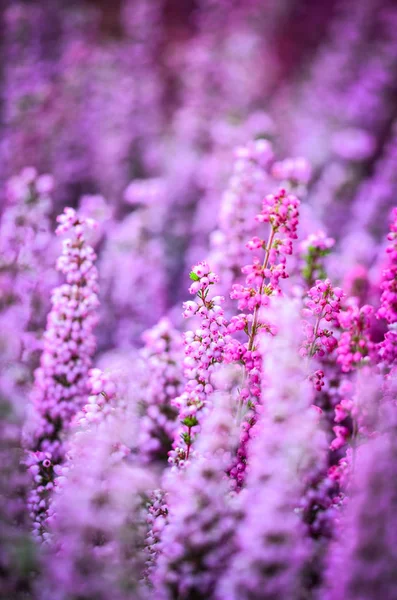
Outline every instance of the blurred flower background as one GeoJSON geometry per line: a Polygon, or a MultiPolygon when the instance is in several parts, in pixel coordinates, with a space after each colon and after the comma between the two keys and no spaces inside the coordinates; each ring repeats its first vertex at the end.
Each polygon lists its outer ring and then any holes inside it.
{"type": "Polygon", "coordinates": [[[397,334],[397,81],[397,3],[391,0],[40,0],[3,0],[1,7],[0,108],[0,598],[6,600],[254,599],[317,600],[396,598],[397,482],[396,384],[397,334]]]}

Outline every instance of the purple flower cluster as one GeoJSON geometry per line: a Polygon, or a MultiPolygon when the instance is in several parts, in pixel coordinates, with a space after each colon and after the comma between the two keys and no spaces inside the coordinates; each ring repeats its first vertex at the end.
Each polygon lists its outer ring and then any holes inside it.
{"type": "Polygon", "coordinates": [[[72,419],[71,424],[73,428],[79,427],[85,429],[100,425],[108,416],[113,414],[114,410],[122,405],[125,392],[122,379],[117,372],[106,373],[95,367],[88,372],[88,394],[87,403],[76,413],[72,419]]]}
{"type": "Polygon", "coordinates": [[[153,575],[153,580],[156,598],[168,599],[180,597],[205,597],[212,593],[233,552],[233,543],[237,512],[230,492],[230,485],[224,473],[231,459],[231,451],[235,436],[235,424],[228,396],[224,397],[217,394],[213,399],[214,407],[203,426],[195,457],[186,469],[172,471],[165,483],[168,511],[167,522],[161,535],[158,552],[157,567],[153,575]]]}
{"type": "Polygon", "coordinates": [[[348,306],[346,311],[341,311],[338,316],[339,323],[343,330],[342,334],[339,341],[337,351],[338,356],[337,361],[341,366],[342,371],[346,373],[358,367],[368,363],[371,359],[375,344],[372,341],[370,335],[371,322],[374,311],[373,306],[367,305],[359,308],[355,305],[348,306]]]}
{"type": "Polygon", "coordinates": [[[254,217],[264,195],[269,181],[268,167],[273,157],[271,146],[267,140],[260,139],[252,143],[236,149],[233,170],[228,186],[222,197],[219,218],[218,229],[212,233],[211,238],[212,251],[210,255],[211,264],[215,267],[221,278],[222,289],[229,290],[232,284],[238,282],[241,277],[241,266],[246,259],[247,251],[244,243],[252,236],[255,225],[254,217]]]}
{"type": "Polygon", "coordinates": [[[177,425],[178,412],[173,402],[182,392],[183,382],[182,364],[183,354],[182,350],[183,346],[182,336],[172,325],[169,319],[163,318],[158,324],[142,335],[145,345],[141,352],[143,377],[141,384],[141,407],[142,413],[139,446],[143,460],[150,462],[154,460],[166,460],[175,436],[177,425]]]}
{"type": "Polygon", "coordinates": [[[279,280],[288,277],[285,269],[286,257],[292,253],[292,242],[296,237],[299,212],[298,213],[299,200],[294,196],[281,189],[276,195],[267,195],[263,202],[263,208],[260,214],[255,217],[259,223],[267,223],[271,226],[268,241],[255,237],[247,243],[247,247],[253,251],[264,250],[265,254],[263,261],[255,257],[251,265],[244,266],[242,270],[246,277],[246,287],[236,284],[232,288],[232,298],[238,300],[238,309],[243,310],[247,309],[254,314],[252,334],[256,336],[257,320],[257,314],[260,307],[268,305],[268,297],[274,293],[279,293],[279,280]],[[265,286],[265,280],[269,281],[265,286]]]}
{"type": "Polygon", "coordinates": [[[311,394],[304,375],[304,366],[299,359],[298,344],[300,335],[296,309],[286,304],[273,315],[278,327],[278,335],[273,339],[265,335],[261,336],[263,355],[263,406],[248,447],[249,466],[241,509],[242,517],[236,533],[238,549],[220,583],[217,598],[239,599],[257,597],[269,598],[273,597],[298,598],[302,591],[305,564],[309,559],[310,545],[301,530],[303,525],[296,511],[306,480],[317,462],[323,460],[324,444],[321,430],[317,426],[315,414],[310,408],[311,394]]]}
{"type": "Polygon", "coordinates": [[[235,283],[232,287],[231,298],[238,300],[238,309],[248,311],[231,318],[228,331],[232,333],[244,331],[249,340],[244,344],[235,337],[227,346],[225,356],[227,362],[242,362],[245,368],[245,381],[241,387],[238,411],[238,421],[242,421],[240,444],[235,462],[230,471],[231,477],[235,480],[238,487],[242,485],[245,474],[247,454],[247,445],[252,427],[255,422],[255,406],[261,402],[261,367],[262,357],[257,345],[257,340],[259,332],[266,332],[271,335],[275,335],[277,328],[262,314],[263,308],[269,305],[270,298],[281,294],[279,279],[287,279],[286,264],[286,257],[292,253],[292,243],[297,237],[299,199],[282,189],[275,195],[267,195],[263,201],[263,210],[255,219],[260,223],[270,224],[268,241],[255,237],[246,244],[249,249],[255,251],[261,250],[265,253],[262,259],[255,257],[251,265],[247,265],[241,269],[246,276],[246,287],[235,283]]]}
{"type": "Polygon", "coordinates": [[[95,348],[95,340],[93,330],[97,322],[97,271],[95,265],[96,256],[92,248],[86,243],[84,236],[86,227],[92,226],[92,223],[80,218],[73,209],[67,208],[58,220],[57,234],[69,233],[71,237],[64,240],[62,253],[56,267],[65,277],[67,282],[54,289],[52,296],[52,309],[48,317],[40,366],[35,372],[35,381],[32,396],[34,411],[32,417],[33,423],[28,424],[26,445],[28,449],[27,463],[33,480],[33,489],[29,497],[29,505],[36,533],[42,534],[48,506],[48,497],[54,486],[55,468],[64,458],[64,437],[76,412],[83,406],[88,390],[88,377],[95,348]]]}
{"type": "Polygon", "coordinates": [[[337,347],[337,340],[334,335],[332,330],[324,326],[324,324],[337,324],[343,296],[343,291],[339,288],[334,288],[329,280],[317,280],[315,285],[308,291],[307,298],[303,312],[303,316],[310,317],[310,321],[305,321],[304,325],[306,337],[301,349],[301,355],[311,358],[317,355],[321,357],[326,353],[330,353],[337,347]]]}
{"type": "Polygon", "coordinates": [[[393,598],[397,589],[397,581],[394,565],[395,561],[394,538],[396,527],[395,522],[395,501],[396,436],[395,405],[384,414],[383,430],[379,436],[360,448],[357,453],[351,498],[339,527],[340,533],[332,548],[330,565],[327,574],[328,591],[325,597],[331,600],[341,600],[345,598],[365,600],[373,598],[380,593],[386,598],[393,598]]]}
{"type": "Polygon", "coordinates": [[[190,277],[193,281],[189,288],[189,292],[196,295],[196,301],[189,301],[184,303],[184,317],[198,316],[200,320],[200,326],[194,331],[185,332],[185,346],[184,373],[187,380],[182,394],[174,400],[174,406],[178,407],[180,424],[176,431],[173,447],[170,457],[171,464],[182,466],[189,460],[194,439],[200,428],[201,415],[207,411],[213,389],[211,376],[219,363],[223,361],[223,354],[225,345],[228,338],[226,323],[222,306],[223,297],[211,295],[211,286],[217,282],[218,278],[205,261],[193,267],[190,277]]]}
{"type": "Polygon", "coordinates": [[[39,583],[40,597],[64,600],[71,597],[96,597],[104,600],[112,597],[121,600],[125,598],[144,598],[139,579],[145,563],[144,551],[146,528],[146,516],[144,508],[145,495],[155,486],[150,474],[130,460],[130,452],[131,434],[126,431],[125,415],[121,412],[114,419],[108,420],[99,428],[95,427],[75,435],[72,441],[72,451],[60,483],[54,495],[51,510],[51,536],[43,549],[45,564],[42,579],[39,583]]]}
{"type": "Polygon", "coordinates": [[[39,346],[39,333],[45,322],[46,313],[49,307],[49,296],[52,288],[56,283],[51,260],[55,260],[53,236],[51,232],[49,217],[52,207],[53,178],[49,175],[39,175],[33,167],[27,167],[7,181],[3,214],[0,224],[0,284],[1,288],[0,301],[1,343],[2,348],[1,371],[6,374],[0,377],[0,387],[5,395],[10,395],[15,403],[16,410],[20,410],[24,407],[26,394],[25,381],[29,379],[34,363],[33,355],[39,346]],[[20,360],[22,356],[24,365],[20,360]]]}

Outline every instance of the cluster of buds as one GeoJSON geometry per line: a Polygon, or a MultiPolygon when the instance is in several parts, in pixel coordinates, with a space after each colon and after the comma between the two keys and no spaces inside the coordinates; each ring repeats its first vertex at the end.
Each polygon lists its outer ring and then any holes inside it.
{"type": "MultiPolygon", "coordinates": [[[[285,234],[287,239],[292,240],[297,238],[297,230],[299,215],[299,201],[297,197],[289,193],[285,189],[281,189],[275,194],[269,194],[264,199],[261,213],[257,215],[256,220],[263,223],[269,223],[275,233],[278,232],[285,234]]],[[[283,240],[284,245],[287,242],[283,240]]],[[[285,252],[289,254],[291,252],[285,252]]]]}
{"type": "Polygon", "coordinates": [[[351,382],[347,379],[344,379],[339,389],[340,398],[334,409],[334,422],[335,424],[332,429],[335,436],[330,445],[330,449],[334,451],[338,450],[346,445],[350,438],[352,433],[352,423],[356,422],[358,415],[354,397],[354,388],[351,382]]]}
{"type": "Polygon", "coordinates": [[[168,513],[168,507],[165,498],[165,493],[160,489],[155,489],[150,495],[147,505],[147,516],[146,520],[148,529],[145,544],[145,549],[147,556],[145,575],[146,579],[150,581],[153,572],[155,567],[161,541],[161,535],[167,523],[168,513]]]}
{"type": "Polygon", "coordinates": [[[304,321],[305,341],[301,348],[300,352],[301,356],[307,356],[310,358],[317,356],[321,357],[332,352],[337,345],[337,341],[332,330],[322,325],[323,322],[336,325],[338,324],[338,317],[341,307],[341,301],[344,295],[342,289],[333,286],[327,278],[325,281],[317,280],[315,285],[308,292],[308,296],[303,311],[303,316],[307,317],[311,317],[311,321],[304,321]]]}
{"type": "Polygon", "coordinates": [[[343,330],[344,330],[339,341],[337,351],[337,361],[340,365],[343,372],[347,373],[358,367],[368,363],[374,348],[374,344],[370,338],[369,332],[374,311],[372,306],[366,305],[360,308],[354,305],[349,305],[346,311],[341,311],[338,316],[339,323],[343,330]]]}
{"type": "Polygon", "coordinates": [[[312,383],[316,391],[321,391],[325,384],[324,379],[324,371],[320,369],[319,369],[309,376],[309,379],[312,383]]]}

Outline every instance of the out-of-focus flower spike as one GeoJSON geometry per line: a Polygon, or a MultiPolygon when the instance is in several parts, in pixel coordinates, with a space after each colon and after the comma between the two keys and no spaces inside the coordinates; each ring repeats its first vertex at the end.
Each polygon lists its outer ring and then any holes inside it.
{"type": "Polygon", "coordinates": [[[33,415],[26,429],[27,464],[32,475],[33,487],[29,497],[29,507],[34,524],[34,532],[39,538],[42,534],[50,497],[54,486],[55,469],[63,461],[65,453],[64,439],[74,416],[83,405],[88,396],[91,361],[95,348],[94,328],[97,322],[98,299],[97,294],[97,271],[95,265],[96,256],[92,248],[86,243],[84,235],[85,229],[94,225],[92,221],[82,220],[72,208],[66,208],[63,214],[58,218],[57,234],[69,233],[70,237],[64,240],[62,253],[57,263],[58,270],[64,275],[67,282],[54,289],[52,296],[52,309],[48,316],[40,367],[36,371],[32,395],[33,415]]]}
{"type": "Polygon", "coordinates": [[[327,578],[327,586],[321,596],[327,600],[372,600],[376,598],[394,598],[397,594],[396,552],[397,510],[397,422],[396,407],[394,403],[385,407],[385,426],[383,432],[358,448],[352,467],[353,483],[350,490],[350,497],[340,522],[337,538],[333,544],[327,578]]]}
{"type": "Polygon", "coordinates": [[[260,416],[254,428],[248,448],[249,468],[241,503],[242,519],[237,529],[236,552],[225,575],[219,582],[216,597],[220,599],[241,600],[257,597],[268,598],[288,598],[296,600],[304,596],[304,573],[310,557],[310,545],[305,537],[304,530],[297,508],[309,477],[313,471],[324,458],[326,446],[316,413],[310,407],[311,397],[310,388],[305,378],[305,367],[298,353],[300,335],[298,313],[294,305],[284,300],[277,313],[271,317],[278,327],[278,333],[274,340],[262,335],[263,369],[263,405],[260,416]]]}
{"type": "Polygon", "coordinates": [[[233,498],[230,494],[230,482],[224,473],[231,460],[231,452],[237,441],[236,434],[236,427],[229,394],[216,392],[212,400],[213,408],[204,421],[202,431],[197,443],[196,452],[187,469],[171,471],[164,484],[168,508],[167,523],[162,532],[159,550],[158,562],[152,578],[157,599],[170,600],[177,598],[207,598],[212,595],[217,582],[223,573],[234,550],[234,534],[236,527],[237,510],[233,498]]]}

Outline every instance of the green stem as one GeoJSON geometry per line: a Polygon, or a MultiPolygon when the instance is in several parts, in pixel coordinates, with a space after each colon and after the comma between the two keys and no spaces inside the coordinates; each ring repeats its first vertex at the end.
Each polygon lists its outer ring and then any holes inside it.
{"type": "Polygon", "coordinates": [[[314,337],[309,351],[308,354],[309,359],[313,357],[314,353],[315,345],[317,340],[320,323],[323,317],[323,310],[317,318],[314,330],[314,337]]]}
{"type": "Polygon", "coordinates": [[[189,442],[187,445],[186,456],[186,460],[190,459],[189,458],[190,450],[192,444],[191,435],[191,427],[188,427],[188,436],[189,442]]]}
{"type": "MultiPolygon", "coordinates": [[[[276,233],[273,227],[266,247],[265,258],[262,267],[262,280],[259,289],[259,293],[261,297],[262,294],[265,280],[264,271],[267,267],[269,261],[270,251],[272,247],[274,239],[275,233],[276,233]]],[[[254,346],[255,336],[256,336],[259,316],[259,312],[261,307],[261,303],[260,305],[255,306],[253,320],[250,335],[249,334],[248,350],[252,350],[254,346]]]]}
{"type": "MultiPolygon", "coordinates": [[[[262,266],[262,280],[259,289],[259,294],[262,295],[264,286],[265,278],[263,271],[267,268],[269,260],[270,255],[270,251],[272,247],[276,231],[272,226],[272,229],[266,247],[264,260],[262,266]]],[[[253,321],[251,329],[249,336],[248,346],[248,350],[252,350],[254,346],[255,338],[257,332],[259,313],[261,305],[255,307],[253,321]]],[[[243,401],[240,394],[239,396],[237,407],[237,411],[236,418],[237,424],[240,424],[242,420],[242,413],[243,401]]],[[[247,376],[246,370],[244,370],[244,378],[243,387],[245,387],[247,376]]]]}

